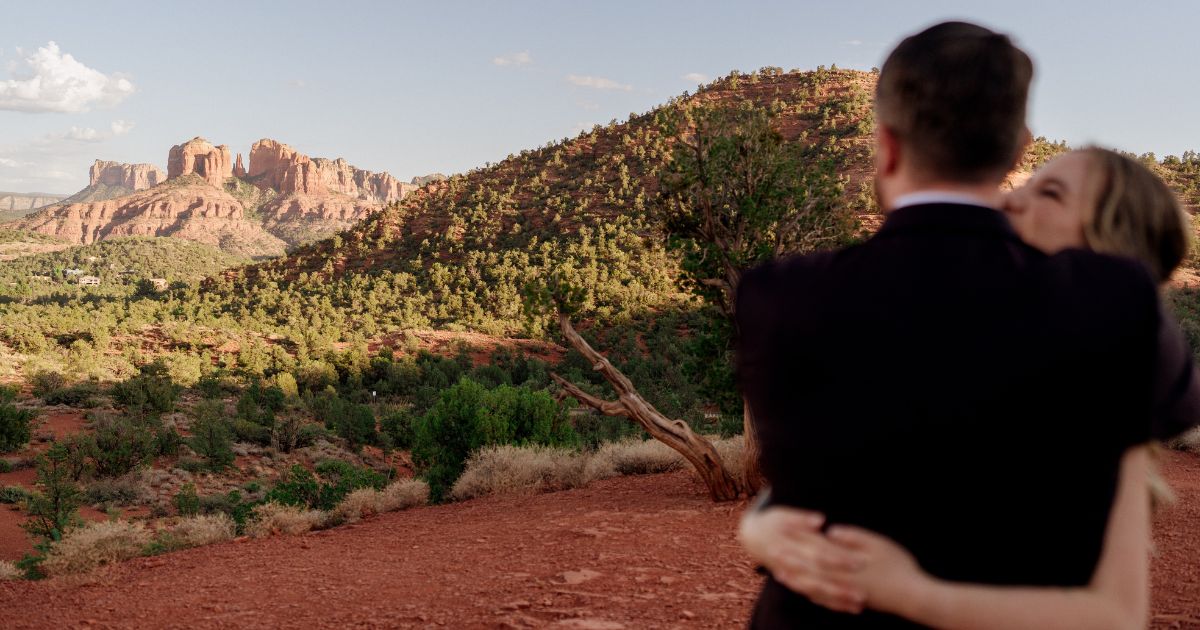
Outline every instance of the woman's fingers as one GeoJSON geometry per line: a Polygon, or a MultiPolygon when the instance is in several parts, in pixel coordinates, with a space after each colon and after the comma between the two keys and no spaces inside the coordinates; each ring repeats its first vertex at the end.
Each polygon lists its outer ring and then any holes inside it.
{"type": "Polygon", "coordinates": [[[827,535],[828,540],[843,548],[862,550],[869,549],[873,543],[878,539],[878,536],[868,531],[854,526],[846,525],[836,525],[829,528],[827,535]]]}
{"type": "Polygon", "coordinates": [[[809,572],[792,573],[788,572],[775,573],[775,579],[788,588],[806,597],[815,603],[832,610],[856,614],[862,611],[865,604],[865,596],[857,590],[834,582],[809,572]]]}

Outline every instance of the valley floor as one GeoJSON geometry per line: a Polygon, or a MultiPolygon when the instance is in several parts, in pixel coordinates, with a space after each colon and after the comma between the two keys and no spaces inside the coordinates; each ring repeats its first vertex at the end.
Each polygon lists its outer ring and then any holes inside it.
{"type": "MultiPolygon", "coordinates": [[[[120,627],[205,628],[256,627],[446,627],[461,628],[530,627],[593,628],[728,628],[744,626],[760,582],[732,536],[743,504],[714,505],[688,471],[661,475],[615,478],[577,490],[528,497],[493,498],[387,514],[347,527],[300,536],[228,543],[133,561],[85,576],[39,582],[0,582],[0,618],[6,628],[120,627]]],[[[1194,537],[1200,529],[1200,457],[1170,452],[1163,469],[1181,499],[1156,521],[1156,541],[1161,554],[1155,563],[1154,628],[1200,628],[1200,549],[1194,537]]]]}

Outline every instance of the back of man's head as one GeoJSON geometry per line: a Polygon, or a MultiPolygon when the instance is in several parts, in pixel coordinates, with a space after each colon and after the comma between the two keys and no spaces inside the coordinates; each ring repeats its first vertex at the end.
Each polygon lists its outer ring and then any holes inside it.
{"type": "Polygon", "coordinates": [[[884,62],[876,89],[877,121],[895,134],[915,170],[925,176],[953,182],[977,184],[999,181],[1015,163],[1025,141],[1026,104],[1033,71],[1031,59],[1006,36],[973,24],[947,21],[904,39],[884,62]]]}

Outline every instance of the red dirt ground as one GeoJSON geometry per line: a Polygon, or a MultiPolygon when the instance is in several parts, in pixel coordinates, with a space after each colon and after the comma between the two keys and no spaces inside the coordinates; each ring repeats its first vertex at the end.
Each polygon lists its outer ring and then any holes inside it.
{"type": "MultiPolygon", "coordinates": [[[[726,628],[743,626],[760,583],[732,536],[742,504],[714,505],[690,473],[681,473],[612,479],[583,489],[535,496],[486,499],[384,515],[353,526],[301,536],[229,543],[129,562],[85,576],[39,582],[0,582],[0,617],[8,628],[110,627],[115,628],[343,627],[562,628],[726,628]]],[[[1164,463],[1164,473],[1180,495],[1180,503],[1158,517],[1155,533],[1162,555],[1155,565],[1155,628],[1197,628],[1200,549],[1191,539],[1200,528],[1200,456],[1171,453],[1164,463]]]]}

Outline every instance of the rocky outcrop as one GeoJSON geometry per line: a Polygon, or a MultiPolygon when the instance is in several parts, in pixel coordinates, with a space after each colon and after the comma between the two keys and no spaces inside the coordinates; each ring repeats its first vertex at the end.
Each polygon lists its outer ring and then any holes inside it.
{"type": "Polygon", "coordinates": [[[215,146],[199,136],[185,143],[171,148],[168,160],[168,178],[174,178],[193,173],[215,186],[222,187],[225,180],[233,175],[233,166],[229,149],[226,145],[215,146]]]}
{"type": "Polygon", "coordinates": [[[248,179],[261,188],[270,188],[283,194],[318,195],[335,193],[370,202],[385,203],[398,200],[417,187],[401,182],[386,172],[377,173],[356,168],[340,158],[333,160],[321,158],[311,158],[280,142],[263,138],[251,147],[248,179]]]}
{"type": "Polygon", "coordinates": [[[21,223],[22,228],[52,235],[72,243],[89,244],[103,239],[125,236],[172,236],[209,244],[233,253],[252,257],[271,256],[283,253],[285,244],[264,230],[259,222],[247,218],[242,204],[226,192],[216,189],[195,175],[181,177],[170,185],[153,188],[115,199],[53,206],[25,218],[21,223]]]}
{"type": "Polygon", "coordinates": [[[236,177],[243,178],[247,177],[247,171],[244,166],[242,154],[237,152],[235,163],[233,169],[233,176],[236,177]]]}
{"type": "Polygon", "coordinates": [[[44,206],[57,203],[66,197],[62,195],[53,195],[41,193],[18,193],[0,192],[0,212],[12,213],[32,210],[44,206]]]}
{"type": "Polygon", "coordinates": [[[411,184],[418,187],[421,187],[431,183],[445,181],[449,178],[447,176],[441,173],[433,173],[422,176],[412,177],[411,184]]]}
{"type": "Polygon", "coordinates": [[[103,186],[120,187],[133,191],[148,189],[161,183],[167,179],[166,174],[157,166],[150,164],[127,164],[110,161],[96,160],[89,171],[90,179],[89,186],[103,186]]]}

